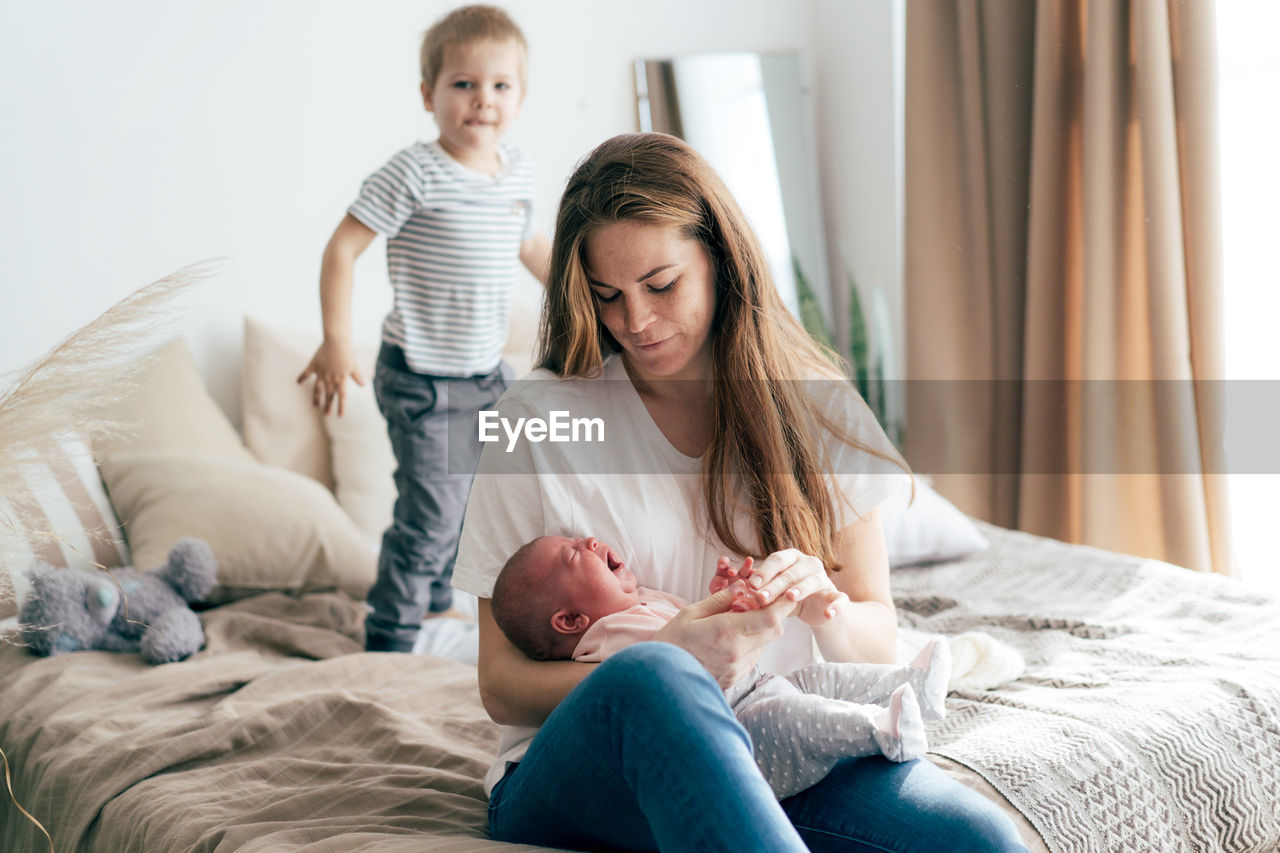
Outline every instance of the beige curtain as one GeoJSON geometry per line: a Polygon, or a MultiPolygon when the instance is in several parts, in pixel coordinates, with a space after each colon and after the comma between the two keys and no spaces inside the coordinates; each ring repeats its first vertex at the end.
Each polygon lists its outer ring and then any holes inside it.
{"type": "Polygon", "coordinates": [[[1222,305],[1214,16],[1210,0],[907,0],[905,238],[908,398],[907,458],[964,510],[1002,525],[1207,570],[1230,571],[1218,382],[1223,376],[1222,305]]]}

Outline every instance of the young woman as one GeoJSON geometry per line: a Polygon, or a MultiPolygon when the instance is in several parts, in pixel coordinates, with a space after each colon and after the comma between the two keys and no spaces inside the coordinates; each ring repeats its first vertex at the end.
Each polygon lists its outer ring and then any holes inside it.
{"type": "Polygon", "coordinates": [[[993,805],[922,760],[897,765],[878,757],[843,761],[815,786],[777,803],[753,761],[750,743],[720,690],[740,680],[757,662],[766,670],[788,672],[813,661],[815,644],[827,661],[891,662],[896,630],[885,543],[875,507],[904,483],[905,471],[870,412],[785,308],[774,288],[762,251],[735,202],[706,162],[682,141],[660,133],[611,138],[587,156],[570,180],[560,204],[540,340],[539,371],[509,391],[499,408],[506,423],[545,421],[556,411],[603,422],[603,443],[521,440],[486,445],[464,525],[454,585],[480,596],[480,691],[491,717],[505,726],[503,751],[488,777],[491,831],[495,839],[578,849],[679,850],[1021,850],[1013,824],[993,805]],[[694,602],[653,637],[599,664],[530,660],[510,643],[495,624],[489,602],[494,580],[510,554],[530,538],[590,529],[646,567],[638,582],[694,602]],[[767,607],[735,614],[729,589],[703,599],[718,554],[757,557],[753,578],[767,607]],[[816,628],[791,617],[811,599],[837,611],[816,628]]]}

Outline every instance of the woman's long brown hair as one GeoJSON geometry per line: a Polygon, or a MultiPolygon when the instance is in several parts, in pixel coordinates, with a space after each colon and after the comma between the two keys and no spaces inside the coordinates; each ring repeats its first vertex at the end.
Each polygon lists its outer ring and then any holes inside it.
{"type": "Polygon", "coordinates": [[[540,325],[537,364],[563,377],[592,377],[600,374],[606,352],[621,349],[599,320],[584,266],[585,240],[593,230],[618,221],[637,221],[679,228],[706,248],[713,261],[717,299],[713,324],[713,429],[703,463],[705,508],[716,535],[737,554],[769,553],[790,546],[818,557],[832,571],[840,570],[833,540],[838,517],[824,478],[830,467],[823,433],[907,469],[900,459],[857,441],[845,428],[829,419],[805,391],[807,380],[841,378],[834,354],[819,348],[782,302],[755,234],[720,178],[701,156],[680,139],[663,133],[619,135],[599,145],[576,169],[563,194],[557,218],[547,293],[540,325]],[[760,544],[742,542],[732,521],[738,509],[749,511],[760,544]]]}

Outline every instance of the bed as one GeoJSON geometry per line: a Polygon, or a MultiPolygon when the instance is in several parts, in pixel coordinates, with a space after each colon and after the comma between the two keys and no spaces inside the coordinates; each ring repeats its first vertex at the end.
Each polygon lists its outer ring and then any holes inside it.
{"type": "MultiPolygon", "coordinates": [[[[482,775],[496,751],[499,734],[481,707],[465,641],[440,654],[374,655],[362,653],[362,591],[372,575],[372,552],[357,512],[336,515],[344,477],[348,499],[367,498],[341,470],[369,467],[330,453],[328,472],[297,473],[306,460],[266,466],[270,443],[259,433],[247,452],[230,426],[211,430],[209,401],[174,398],[191,392],[190,364],[178,352],[142,383],[156,406],[129,448],[93,448],[110,506],[125,524],[135,564],[153,566],[176,533],[209,538],[225,572],[213,604],[200,613],[207,639],[205,650],[180,663],[149,667],[135,655],[88,651],[40,659],[13,645],[0,645],[0,746],[8,759],[13,797],[0,793],[0,850],[39,851],[51,846],[19,804],[49,830],[55,851],[520,850],[488,840],[482,775]],[[310,526],[286,530],[302,514],[310,526]]],[[[988,546],[950,559],[935,548],[895,561],[894,589],[904,635],[984,636],[1019,655],[1019,673],[993,688],[958,685],[948,696],[948,718],[930,727],[930,759],[1009,810],[1032,851],[1264,851],[1280,849],[1280,602],[1226,579],[966,521],[988,546]]],[[[246,422],[264,419],[246,403],[246,422]]]]}
{"type": "MultiPolygon", "coordinates": [[[[429,655],[369,655],[360,650],[362,607],[343,593],[267,593],[204,611],[207,649],[185,662],[150,668],[134,656],[92,651],[39,660],[14,647],[0,648],[0,742],[14,770],[14,794],[52,833],[58,850],[483,850],[508,848],[486,840],[482,775],[497,747],[497,732],[480,707],[473,666],[429,655]]],[[[896,597],[904,627],[949,635],[980,629],[1021,651],[1027,666],[1021,677],[995,690],[952,692],[948,717],[930,729],[931,757],[1018,812],[1030,845],[1054,851],[1267,851],[1280,844],[1280,604],[1217,577],[984,526],[991,550],[965,559],[895,571],[896,597]]],[[[6,802],[0,848],[37,851],[48,846],[34,826],[6,802]]]]}

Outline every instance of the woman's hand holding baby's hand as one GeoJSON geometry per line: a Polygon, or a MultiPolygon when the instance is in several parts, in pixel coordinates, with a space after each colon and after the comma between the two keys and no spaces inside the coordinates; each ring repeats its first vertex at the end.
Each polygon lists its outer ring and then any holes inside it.
{"type": "Polygon", "coordinates": [[[670,643],[683,648],[697,658],[722,687],[726,688],[747,676],[766,646],[781,636],[783,623],[795,610],[795,603],[784,599],[748,612],[735,612],[732,608],[740,593],[731,583],[703,600],[687,606],[653,636],[652,640],[670,643]]]}
{"type": "Polygon", "coordinates": [[[693,654],[724,688],[746,676],[766,646],[781,636],[786,617],[796,615],[814,628],[832,623],[850,603],[847,596],[835,588],[820,560],[791,548],[774,553],[758,565],[749,557],[736,567],[728,557],[721,557],[709,586],[712,595],[685,608],[652,638],[677,645],[693,654]]]}
{"type": "Polygon", "coordinates": [[[838,617],[849,604],[848,596],[835,587],[821,561],[796,549],[787,549],[772,553],[754,569],[746,579],[761,603],[767,604],[780,598],[798,603],[796,615],[809,626],[818,627],[828,624],[838,617]]]}

